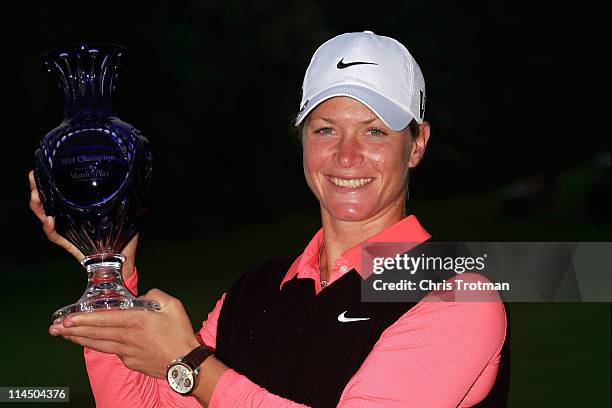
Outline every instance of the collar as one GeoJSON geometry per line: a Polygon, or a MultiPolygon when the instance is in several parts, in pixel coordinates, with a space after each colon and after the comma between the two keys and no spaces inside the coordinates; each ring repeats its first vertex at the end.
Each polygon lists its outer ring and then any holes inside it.
{"type": "MultiPolygon", "coordinates": [[[[404,242],[413,243],[420,243],[425,241],[431,237],[431,236],[420,224],[414,215],[410,215],[371,237],[342,253],[341,257],[335,261],[330,276],[330,284],[344,273],[354,268],[364,280],[368,277],[361,267],[362,246],[367,243],[400,243],[404,242]]],[[[321,243],[323,239],[323,230],[321,227],[308,244],[301,255],[293,262],[280,285],[281,290],[284,283],[296,277],[299,279],[304,278],[309,278],[314,280],[318,292],[320,288],[318,262],[318,256],[321,243]]]]}

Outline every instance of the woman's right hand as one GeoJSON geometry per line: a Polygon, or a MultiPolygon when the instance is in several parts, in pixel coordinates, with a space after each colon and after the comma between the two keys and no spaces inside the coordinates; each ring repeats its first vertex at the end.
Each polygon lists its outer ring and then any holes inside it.
{"type": "MultiPolygon", "coordinates": [[[[63,248],[73,256],[80,262],[84,257],[83,253],[71,243],[56,232],[54,224],[54,217],[45,214],[36,185],[34,177],[34,171],[29,171],[29,182],[31,191],[29,204],[30,208],[42,224],[43,230],[50,241],[63,248]]],[[[136,234],[125,247],[121,253],[126,259],[122,267],[123,280],[127,278],[133,274],[135,265],[135,255],[138,239],[138,234],[136,234]]]]}

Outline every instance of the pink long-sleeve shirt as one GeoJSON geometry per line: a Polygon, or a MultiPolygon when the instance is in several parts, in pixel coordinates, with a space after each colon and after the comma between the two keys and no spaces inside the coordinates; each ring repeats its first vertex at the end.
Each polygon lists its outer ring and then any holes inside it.
{"type": "MultiPolygon", "coordinates": [[[[506,318],[503,305],[495,293],[494,301],[459,302],[442,300],[446,293],[432,292],[385,330],[362,365],[345,387],[337,407],[344,408],[387,408],[468,407],[476,404],[486,396],[495,381],[506,330],[506,318]],[[436,295],[439,301],[428,301],[436,295]]],[[[98,407],[201,407],[193,396],[184,397],[171,390],[165,379],[156,379],[126,368],[117,356],[84,348],[87,369],[94,396],[98,407]]],[[[269,392],[230,368],[219,379],[209,403],[209,408],[284,408],[305,406],[269,392]]],[[[317,293],[321,291],[317,257],[324,231],[319,230],[289,269],[282,284],[297,275],[298,279],[314,279],[317,293]]],[[[409,216],[364,242],[424,242],[430,235],[421,227],[414,216],[409,216]]],[[[223,293],[197,334],[202,342],[212,348],[216,348],[217,323],[225,297],[223,293]]],[[[350,269],[355,268],[360,274],[360,244],[342,254],[335,262],[331,272],[330,285],[350,269]]],[[[124,282],[133,293],[137,293],[137,272],[124,282]]],[[[462,275],[463,280],[487,280],[480,275],[468,273],[462,275]]]]}

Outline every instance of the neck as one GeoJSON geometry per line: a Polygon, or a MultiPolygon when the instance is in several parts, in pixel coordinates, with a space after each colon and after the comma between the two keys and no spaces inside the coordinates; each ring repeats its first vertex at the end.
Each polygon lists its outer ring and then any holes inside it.
{"type": "Polygon", "coordinates": [[[329,275],[330,269],[327,265],[333,265],[336,259],[340,258],[342,253],[364,241],[396,223],[405,217],[404,202],[405,201],[401,200],[383,212],[366,220],[358,221],[346,221],[337,219],[329,213],[321,206],[321,210],[324,238],[324,246],[321,261],[324,279],[329,279],[329,275]]]}

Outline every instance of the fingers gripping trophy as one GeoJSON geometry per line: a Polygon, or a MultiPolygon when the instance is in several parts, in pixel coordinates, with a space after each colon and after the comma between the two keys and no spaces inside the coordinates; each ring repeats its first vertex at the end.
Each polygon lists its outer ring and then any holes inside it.
{"type": "Polygon", "coordinates": [[[114,114],[111,104],[116,87],[118,72],[125,59],[126,49],[118,45],[95,43],[81,43],[48,51],[42,57],[43,65],[61,89],[65,97],[64,120],[60,125],[45,135],[35,153],[35,183],[46,215],[55,217],[55,230],[85,256],[81,262],[87,273],[87,288],[78,301],[57,310],[52,316],[52,320],[63,319],[67,314],[112,309],[133,309],[159,310],[159,305],[155,302],[135,298],[124,286],[121,271],[125,258],[120,252],[138,232],[149,199],[153,163],[147,139],[134,127],[122,121],[114,114]]]}

